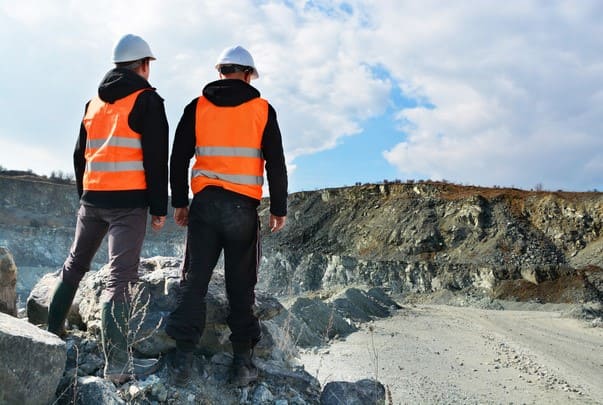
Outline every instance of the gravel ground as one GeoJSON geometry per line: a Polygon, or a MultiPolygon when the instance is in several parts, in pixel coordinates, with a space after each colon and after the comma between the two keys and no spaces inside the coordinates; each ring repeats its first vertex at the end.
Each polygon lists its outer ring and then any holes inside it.
{"type": "Polygon", "coordinates": [[[364,324],[361,330],[324,348],[304,351],[299,358],[307,371],[316,376],[322,385],[330,381],[355,381],[365,378],[376,378],[385,385],[390,395],[386,403],[405,404],[603,404],[603,328],[591,326],[583,320],[564,318],[559,311],[489,310],[439,305],[416,305],[401,309],[393,317],[364,324]]]}

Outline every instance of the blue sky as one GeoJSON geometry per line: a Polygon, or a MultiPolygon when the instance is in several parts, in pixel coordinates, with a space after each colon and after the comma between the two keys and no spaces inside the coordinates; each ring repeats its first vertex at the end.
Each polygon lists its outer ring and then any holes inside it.
{"type": "Polygon", "coordinates": [[[276,109],[283,136],[292,192],[396,179],[444,179],[460,184],[512,186],[530,189],[540,184],[546,189],[583,191],[603,188],[603,137],[601,133],[603,102],[603,3],[597,0],[563,1],[509,0],[495,5],[491,1],[459,2],[388,0],[312,1],[293,0],[271,1],[232,0],[226,8],[223,2],[190,0],[104,1],[93,2],[20,0],[0,3],[0,31],[3,62],[0,68],[0,166],[12,169],[30,169],[43,175],[58,170],[71,173],[71,156],[85,102],[93,95],[101,78],[110,67],[112,47],[121,34],[134,33],[145,37],[158,59],[152,64],[150,81],[164,98],[171,128],[170,143],[183,107],[199,94],[205,83],[216,79],[215,61],[222,48],[240,43],[252,52],[261,77],[253,83],[276,109]]]}

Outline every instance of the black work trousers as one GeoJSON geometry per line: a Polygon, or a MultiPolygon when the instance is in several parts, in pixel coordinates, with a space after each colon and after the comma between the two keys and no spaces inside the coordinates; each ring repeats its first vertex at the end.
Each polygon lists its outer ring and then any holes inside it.
{"type": "Polygon", "coordinates": [[[216,187],[206,187],[195,195],[190,206],[187,239],[187,258],[177,306],[168,319],[165,332],[179,343],[196,346],[204,330],[206,317],[205,298],[211,277],[222,250],[224,253],[225,279],[226,291],[230,307],[227,322],[231,332],[230,338],[231,342],[255,344],[262,336],[259,322],[253,311],[260,253],[259,222],[257,211],[257,201],[245,196],[216,187]]]}

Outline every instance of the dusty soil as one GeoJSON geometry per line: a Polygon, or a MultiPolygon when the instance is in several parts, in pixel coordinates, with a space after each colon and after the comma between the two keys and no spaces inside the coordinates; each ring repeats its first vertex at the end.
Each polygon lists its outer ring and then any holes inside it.
{"type": "Polygon", "coordinates": [[[379,320],[363,325],[361,330],[324,348],[305,351],[300,357],[307,371],[316,376],[322,385],[330,381],[355,381],[365,378],[376,378],[386,386],[390,396],[385,403],[400,404],[462,403],[468,404],[603,404],[603,328],[593,326],[586,321],[563,317],[560,311],[525,310],[526,305],[517,304],[518,310],[489,310],[441,305],[426,305],[406,306],[390,318],[379,320]]]}

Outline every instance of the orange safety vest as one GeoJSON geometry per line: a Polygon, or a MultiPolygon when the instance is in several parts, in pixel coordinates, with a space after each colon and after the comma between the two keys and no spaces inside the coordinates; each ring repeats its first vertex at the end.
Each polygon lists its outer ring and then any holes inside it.
{"type": "Polygon", "coordinates": [[[97,96],[90,101],[83,122],[87,132],[87,141],[85,153],[86,164],[83,181],[83,190],[100,191],[145,190],[147,186],[143,164],[143,154],[140,134],[131,129],[128,123],[128,117],[139,94],[148,89],[142,89],[112,103],[106,103],[97,96]]]}
{"type": "Polygon", "coordinates": [[[262,196],[262,187],[264,179],[264,161],[261,149],[262,138],[268,118],[268,102],[261,98],[256,98],[234,107],[217,107],[204,97],[199,97],[196,112],[196,160],[191,172],[191,190],[196,194],[205,187],[213,185],[259,200],[262,196]]]}

